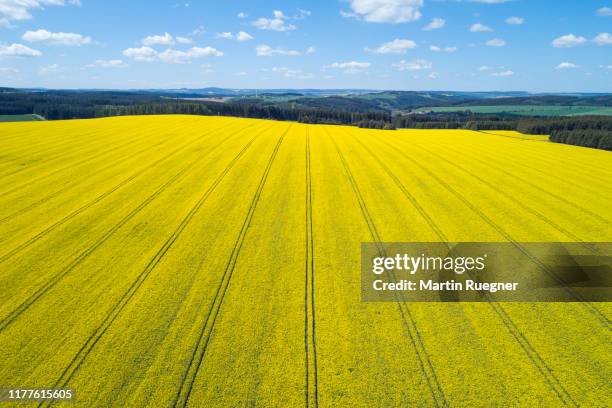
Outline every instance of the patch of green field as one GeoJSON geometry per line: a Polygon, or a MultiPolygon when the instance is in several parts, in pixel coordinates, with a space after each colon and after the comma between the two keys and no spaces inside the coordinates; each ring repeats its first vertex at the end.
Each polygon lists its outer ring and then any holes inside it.
{"type": "Polygon", "coordinates": [[[0,122],[17,122],[38,121],[42,121],[46,120],[45,118],[39,115],[33,114],[26,114],[22,115],[0,115],[0,122]]]}
{"type": "Polygon", "coordinates": [[[527,116],[571,116],[594,115],[612,115],[612,107],[590,106],[539,106],[517,105],[500,105],[496,106],[461,106],[433,107],[419,108],[414,112],[455,112],[470,111],[476,113],[495,114],[504,113],[527,116]]]}

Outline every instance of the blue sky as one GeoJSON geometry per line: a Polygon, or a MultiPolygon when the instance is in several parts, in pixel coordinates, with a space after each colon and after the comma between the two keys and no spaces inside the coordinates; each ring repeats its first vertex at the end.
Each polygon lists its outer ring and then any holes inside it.
{"type": "Polygon", "coordinates": [[[194,88],[213,86],[232,88],[353,88],[419,90],[462,90],[466,91],[521,90],[536,92],[612,92],[612,0],[300,0],[225,0],[221,1],[171,0],[130,1],[108,0],[0,0],[0,86],[64,88],[194,88]]]}

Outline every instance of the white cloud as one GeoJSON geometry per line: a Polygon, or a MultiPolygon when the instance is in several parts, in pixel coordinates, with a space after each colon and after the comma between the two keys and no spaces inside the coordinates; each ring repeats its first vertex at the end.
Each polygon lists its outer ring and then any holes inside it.
{"type": "Polygon", "coordinates": [[[447,47],[443,48],[436,45],[430,45],[429,49],[433,52],[443,52],[452,53],[457,51],[457,47],[447,47]]]}
{"type": "Polygon", "coordinates": [[[237,15],[237,17],[243,19],[249,17],[247,16],[249,15],[244,12],[239,12],[237,15]]]}
{"type": "Polygon", "coordinates": [[[603,7],[597,10],[597,15],[602,16],[612,16],[612,8],[608,7],[603,7]]]}
{"type": "Polygon", "coordinates": [[[154,61],[156,58],[158,53],[153,48],[146,46],[136,48],[129,48],[124,50],[122,54],[127,57],[133,59],[137,61],[154,61]]]}
{"type": "Polygon", "coordinates": [[[612,45],[612,35],[606,32],[605,32],[598,34],[592,41],[598,45],[612,45]]]}
{"type": "Polygon", "coordinates": [[[255,39],[251,35],[246,32],[242,31],[241,31],[234,35],[232,32],[224,32],[217,34],[216,38],[219,38],[231,40],[235,39],[236,41],[243,42],[255,39]]]}
{"type": "Polygon", "coordinates": [[[60,68],[61,67],[57,64],[52,64],[47,66],[43,66],[39,68],[39,74],[42,75],[50,75],[59,72],[60,68]]]}
{"type": "Polygon", "coordinates": [[[403,60],[396,64],[392,64],[392,67],[400,71],[404,71],[409,70],[413,71],[431,69],[432,67],[432,63],[422,59],[418,59],[411,62],[403,60]]]}
{"type": "Polygon", "coordinates": [[[206,33],[204,26],[200,25],[189,34],[192,36],[198,36],[203,34],[206,33]]]}
{"type": "Polygon", "coordinates": [[[185,51],[172,49],[168,49],[158,54],[158,59],[163,62],[176,64],[189,63],[193,59],[208,57],[222,57],[224,53],[212,47],[208,46],[206,47],[193,47],[185,51]]]}
{"type": "Polygon", "coordinates": [[[20,72],[18,69],[5,67],[0,67],[0,71],[1,73],[12,74],[16,74],[20,72]]]}
{"type": "Polygon", "coordinates": [[[0,26],[8,26],[12,20],[13,21],[27,20],[32,18],[31,11],[35,9],[41,9],[47,6],[63,6],[68,4],[73,5],[80,5],[80,0],[4,0],[0,0],[0,26]]]}
{"type": "Polygon", "coordinates": [[[117,59],[112,59],[114,60],[96,60],[95,63],[87,65],[86,67],[91,68],[99,67],[104,68],[123,68],[128,66],[121,60],[117,59]]]}
{"type": "Polygon", "coordinates": [[[559,64],[555,69],[567,69],[578,68],[578,66],[576,64],[568,62],[563,62],[559,64]]]}
{"type": "Polygon", "coordinates": [[[513,16],[511,17],[510,17],[505,20],[507,24],[514,25],[521,25],[525,23],[525,19],[523,17],[513,16]]]}
{"type": "Polygon", "coordinates": [[[437,79],[438,77],[438,73],[436,72],[431,72],[428,76],[429,79],[437,79]]]}
{"type": "Polygon", "coordinates": [[[486,43],[487,46],[496,47],[502,47],[506,45],[506,44],[505,40],[497,38],[489,40],[486,43]]]}
{"type": "Polygon", "coordinates": [[[77,33],[55,32],[50,32],[44,29],[40,29],[35,31],[27,31],[23,34],[22,39],[29,42],[41,42],[52,45],[79,46],[87,45],[92,43],[91,37],[82,35],[77,33]]]}
{"type": "Polygon", "coordinates": [[[422,16],[420,9],[424,6],[424,0],[349,0],[351,9],[351,12],[341,12],[341,16],[362,19],[368,22],[381,23],[391,23],[395,24],[416,21],[422,16]]]}
{"type": "Polygon", "coordinates": [[[314,77],[312,74],[307,74],[302,71],[303,70],[298,70],[290,69],[286,67],[273,67],[271,72],[279,73],[288,78],[303,79],[310,79],[314,77]]]}
{"type": "Polygon", "coordinates": [[[296,30],[296,26],[292,24],[288,24],[287,21],[288,17],[284,15],[283,11],[275,10],[273,13],[273,18],[266,18],[262,17],[253,22],[253,26],[263,30],[282,31],[280,32],[296,30]]]}
{"type": "Polygon", "coordinates": [[[394,39],[393,41],[387,42],[374,49],[365,48],[365,50],[371,52],[379,54],[405,54],[408,49],[416,48],[417,45],[414,41],[406,39],[394,39]]]}
{"type": "Polygon", "coordinates": [[[180,44],[192,44],[193,42],[193,40],[191,38],[178,36],[176,38],[176,42],[180,44]]]}
{"type": "Polygon", "coordinates": [[[554,39],[552,43],[553,47],[560,48],[569,48],[585,44],[588,40],[586,38],[581,36],[577,36],[573,34],[568,34],[554,39]]]}
{"type": "Polygon", "coordinates": [[[489,71],[491,68],[488,66],[484,65],[480,67],[479,66],[479,71],[483,72],[484,71],[489,71]]]}
{"type": "Polygon", "coordinates": [[[363,62],[351,61],[349,62],[344,62],[340,63],[338,62],[332,63],[329,67],[334,69],[338,69],[348,73],[353,73],[361,71],[368,69],[372,64],[368,62],[363,62]]]}
{"type": "Polygon", "coordinates": [[[311,46],[312,47],[310,47],[306,50],[306,54],[313,54],[317,52],[316,48],[311,46]]]}
{"type": "Polygon", "coordinates": [[[33,49],[21,44],[14,43],[8,46],[4,45],[0,45],[0,56],[13,57],[39,57],[43,55],[40,51],[33,49]]]}
{"type": "Polygon", "coordinates": [[[240,42],[242,42],[249,41],[254,39],[255,38],[248,33],[243,31],[241,31],[236,34],[236,40],[240,42]]]}
{"type": "Polygon", "coordinates": [[[445,19],[439,18],[434,18],[428,25],[423,28],[423,30],[428,31],[439,29],[445,27],[446,23],[445,19]]]}
{"type": "Polygon", "coordinates": [[[173,36],[166,32],[164,35],[153,35],[145,37],[142,41],[142,44],[146,46],[159,45],[173,45],[175,42],[173,36]]]}
{"type": "Polygon", "coordinates": [[[123,55],[137,61],[144,61],[149,62],[158,60],[163,62],[179,64],[180,63],[188,63],[193,59],[215,56],[216,57],[224,56],[222,52],[210,46],[204,47],[193,47],[185,51],[177,50],[169,48],[162,52],[158,52],[150,47],[145,46],[138,48],[129,48],[123,51],[123,55]]]}
{"type": "Polygon", "coordinates": [[[510,70],[505,70],[507,71],[495,72],[491,74],[491,75],[495,77],[509,77],[514,75],[515,74],[514,72],[510,70]]]}
{"type": "Polygon", "coordinates": [[[311,11],[303,9],[298,9],[298,13],[293,17],[295,21],[296,20],[301,20],[311,16],[311,11]]]}
{"type": "Polygon", "coordinates": [[[474,23],[470,28],[470,32],[492,32],[493,30],[492,28],[483,24],[479,23],[474,23]]]}
{"type": "Polygon", "coordinates": [[[256,52],[257,56],[274,56],[278,55],[291,56],[298,56],[302,54],[299,51],[282,49],[280,48],[273,48],[265,44],[263,44],[256,47],[256,52]]]}

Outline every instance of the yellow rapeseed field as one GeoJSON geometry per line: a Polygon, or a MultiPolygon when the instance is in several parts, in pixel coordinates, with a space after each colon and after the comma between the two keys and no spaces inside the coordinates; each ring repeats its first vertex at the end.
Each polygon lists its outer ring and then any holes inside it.
{"type": "Polygon", "coordinates": [[[612,241],[612,155],[608,152],[551,143],[544,138],[511,132],[448,130],[409,130],[385,131],[220,117],[143,116],[87,120],[0,124],[0,386],[73,388],[78,406],[193,406],[365,407],[380,406],[611,406],[610,303],[364,303],[360,291],[360,246],[361,242],[496,241],[612,241]]]}

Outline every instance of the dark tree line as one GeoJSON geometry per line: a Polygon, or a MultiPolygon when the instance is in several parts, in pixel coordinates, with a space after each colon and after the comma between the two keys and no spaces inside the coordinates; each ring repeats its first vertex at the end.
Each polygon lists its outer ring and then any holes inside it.
{"type": "Polygon", "coordinates": [[[312,107],[296,104],[264,104],[241,101],[224,103],[208,101],[193,101],[171,98],[173,96],[141,92],[80,91],[24,92],[3,88],[0,94],[0,115],[27,114],[37,114],[49,120],[87,118],[128,115],[178,114],[201,115],[216,115],[277,120],[316,124],[337,124],[379,129],[411,128],[424,129],[514,130],[528,134],[551,135],[551,141],[610,150],[610,136],[612,132],[612,117],[598,116],[585,116],[548,118],[540,117],[524,117],[507,114],[479,114],[470,112],[434,113],[423,113],[392,116],[390,112],[384,111],[356,112],[343,109],[312,107]]]}
{"type": "Polygon", "coordinates": [[[608,131],[588,130],[575,130],[573,131],[556,131],[551,135],[550,140],[554,142],[586,147],[595,148],[612,151],[612,132],[608,131]]]}

